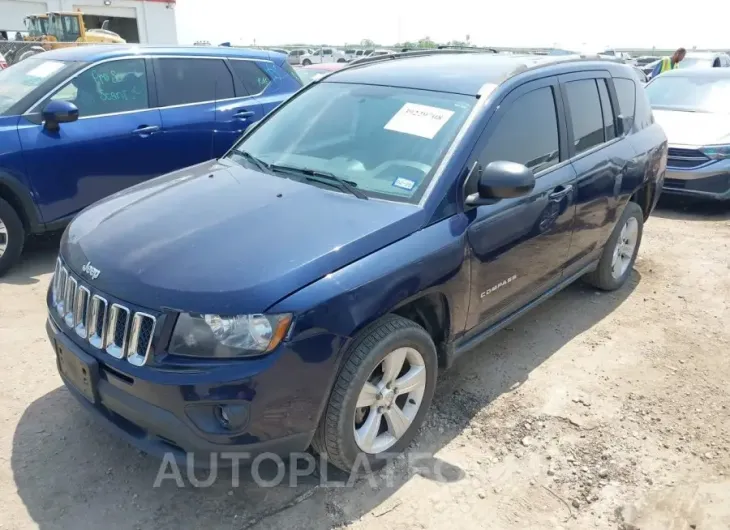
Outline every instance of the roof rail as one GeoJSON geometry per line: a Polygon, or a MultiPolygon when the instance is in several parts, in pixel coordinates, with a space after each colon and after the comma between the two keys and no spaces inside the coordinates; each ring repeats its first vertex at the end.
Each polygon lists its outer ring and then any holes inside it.
{"type": "Polygon", "coordinates": [[[495,53],[500,53],[497,49],[489,47],[476,47],[460,45],[438,45],[436,49],[454,49],[465,50],[469,51],[470,50],[486,52],[495,53]]]}
{"type": "Polygon", "coordinates": [[[481,52],[483,50],[477,49],[443,49],[433,48],[431,49],[418,50],[403,52],[397,52],[383,55],[363,57],[352,61],[347,66],[357,66],[377,62],[413,57],[444,54],[455,54],[481,52]]]}

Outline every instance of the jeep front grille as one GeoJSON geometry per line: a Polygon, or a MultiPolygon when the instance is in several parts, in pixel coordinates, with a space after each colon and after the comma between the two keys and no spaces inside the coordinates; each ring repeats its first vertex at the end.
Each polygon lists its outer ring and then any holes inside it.
{"type": "Polygon", "coordinates": [[[80,337],[88,341],[94,348],[101,350],[118,359],[124,359],[137,366],[143,366],[147,361],[152,350],[156,319],[153,315],[141,312],[134,312],[122,304],[109,302],[100,294],[94,293],[69,272],[58,258],[52,282],[52,301],[56,311],[64,323],[80,337]]]}

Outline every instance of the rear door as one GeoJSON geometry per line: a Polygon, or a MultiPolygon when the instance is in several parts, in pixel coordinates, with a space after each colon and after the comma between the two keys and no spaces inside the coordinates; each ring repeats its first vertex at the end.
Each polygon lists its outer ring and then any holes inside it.
{"type": "MultiPolygon", "coordinates": [[[[475,163],[481,168],[494,161],[509,161],[521,163],[532,169],[536,178],[535,188],[529,195],[512,199],[504,199],[466,211],[471,220],[467,233],[472,252],[471,263],[471,281],[472,289],[467,328],[470,335],[476,334],[529,303],[559,282],[568,257],[574,214],[573,194],[576,174],[567,157],[564,120],[557,76],[528,83],[513,90],[500,104],[477,145],[475,163]]],[[[465,196],[476,191],[476,179],[472,179],[466,185],[465,196]]]]}
{"type": "Polygon", "coordinates": [[[571,162],[577,174],[575,224],[566,274],[571,274],[597,259],[619,215],[622,181],[630,169],[635,153],[630,145],[617,136],[616,122],[618,113],[612,84],[608,72],[590,71],[559,76],[568,125],[568,145],[571,162]]]}
{"type": "Polygon", "coordinates": [[[153,60],[162,125],[162,137],[169,171],[192,165],[221,156],[230,146],[240,130],[245,129],[245,123],[255,117],[256,113],[242,115],[237,104],[239,99],[246,95],[236,93],[234,78],[224,58],[179,57],[175,58],[157,58],[153,60]]]}
{"type": "Polygon", "coordinates": [[[102,62],[78,73],[47,98],[35,107],[38,111],[20,118],[18,129],[28,174],[37,194],[36,200],[45,223],[52,222],[73,214],[99,199],[160,174],[164,170],[159,158],[161,121],[159,111],[151,103],[149,77],[144,58],[135,58],[102,62]],[[52,132],[44,129],[38,114],[48,100],[69,100],[78,107],[80,118],[74,122],[61,124],[58,131],[52,132]]]}

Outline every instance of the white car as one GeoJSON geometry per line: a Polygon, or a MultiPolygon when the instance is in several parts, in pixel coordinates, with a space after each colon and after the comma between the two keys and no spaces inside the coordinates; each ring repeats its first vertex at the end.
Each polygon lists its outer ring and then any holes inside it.
{"type": "Polygon", "coordinates": [[[4,69],[8,67],[8,65],[5,58],[1,52],[0,55],[0,70],[4,69]]]}
{"type": "Polygon", "coordinates": [[[335,63],[343,63],[347,62],[347,58],[343,51],[332,48],[320,48],[309,54],[305,54],[301,56],[301,65],[306,66],[312,64],[335,63]]]}

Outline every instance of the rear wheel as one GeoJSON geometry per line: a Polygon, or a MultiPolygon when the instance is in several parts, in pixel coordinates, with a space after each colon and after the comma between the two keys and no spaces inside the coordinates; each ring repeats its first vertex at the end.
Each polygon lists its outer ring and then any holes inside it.
{"type": "Polygon", "coordinates": [[[312,64],[312,63],[309,59],[305,59],[302,61],[302,65],[304,66],[308,66],[312,64]]]}
{"type": "Polygon", "coordinates": [[[642,237],[644,217],[641,209],[635,202],[629,202],[626,206],[610,237],[605,246],[599,263],[595,271],[586,275],[584,279],[590,284],[600,289],[609,291],[617,289],[624,285],[630,275],[638,253],[642,237]]]}
{"type": "Polygon", "coordinates": [[[0,198],[0,277],[9,270],[18,260],[21,254],[25,239],[25,231],[22,222],[17,213],[10,204],[0,198]]]}
{"type": "Polygon", "coordinates": [[[434,343],[426,331],[415,322],[396,315],[389,315],[364,330],[354,342],[336,382],[312,444],[314,449],[338,468],[350,472],[364,456],[373,470],[387,464],[388,457],[401,453],[415,437],[432,400],[437,376],[437,357],[434,343]]]}

